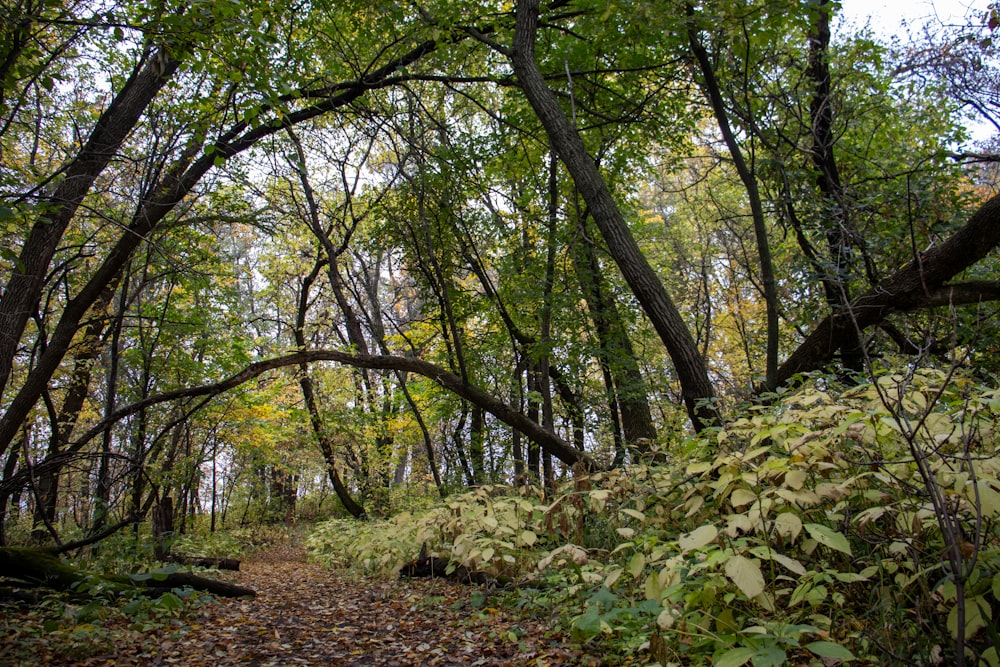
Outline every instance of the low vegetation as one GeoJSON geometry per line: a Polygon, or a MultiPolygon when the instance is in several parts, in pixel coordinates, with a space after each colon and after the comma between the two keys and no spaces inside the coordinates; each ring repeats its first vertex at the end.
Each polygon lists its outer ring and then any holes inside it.
{"type": "Polygon", "coordinates": [[[1000,606],[1000,463],[995,446],[1000,407],[1000,392],[963,375],[931,370],[881,374],[875,381],[847,388],[826,377],[816,378],[727,426],[681,442],[661,463],[571,477],[550,494],[501,486],[480,487],[418,512],[404,512],[379,523],[336,520],[319,524],[307,541],[315,560],[390,577],[427,542],[431,552],[471,569],[515,577],[517,588],[501,594],[505,603],[564,623],[577,641],[602,643],[608,655],[656,660],[662,665],[823,664],[953,664],[959,635],[967,656],[988,665],[1000,664],[992,616],[1000,606]]]}

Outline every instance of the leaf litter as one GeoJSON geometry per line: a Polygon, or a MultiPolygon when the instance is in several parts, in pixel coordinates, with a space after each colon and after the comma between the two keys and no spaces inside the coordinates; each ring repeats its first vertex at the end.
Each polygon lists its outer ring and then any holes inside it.
{"type": "MultiPolygon", "coordinates": [[[[4,639],[0,639],[0,666],[102,667],[109,666],[260,667],[323,666],[338,667],[469,666],[473,667],[597,665],[601,662],[564,644],[552,620],[522,618],[490,604],[490,593],[477,588],[442,579],[379,580],[326,569],[307,560],[302,549],[287,543],[259,553],[244,562],[241,571],[226,576],[257,591],[256,598],[219,599],[190,610],[179,619],[141,631],[110,620],[98,643],[81,656],[46,643],[42,634],[30,656],[3,650],[4,639]]],[[[16,628],[17,622],[0,613],[0,629],[16,628]]]]}

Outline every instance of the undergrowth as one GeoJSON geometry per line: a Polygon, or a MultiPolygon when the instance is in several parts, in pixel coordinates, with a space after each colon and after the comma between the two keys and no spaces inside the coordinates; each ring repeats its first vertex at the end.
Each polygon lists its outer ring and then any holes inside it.
{"type": "Polygon", "coordinates": [[[997,455],[1000,392],[963,377],[922,369],[846,389],[819,377],[726,426],[674,445],[666,463],[575,476],[547,498],[534,488],[484,487],[381,522],[332,521],[318,525],[306,541],[314,560],[391,577],[427,543],[431,552],[467,567],[514,578],[519,584],[503,600],[527,613],[558,619],[578,642],[598,644],[610,661],[729,667],[743,665],[954,664],[955,636],[961,631],[968,664],[999,665],[993,619],[1000,605],[1000,534],[1000,459],[997,455]],[[961,527],[962,573],[958,577],[944,552],[948,545],[939,527],[942,510],[961,527]],[[964,591],[963,615],[958,615],[956,581],[964,591]],[[932,491],[947,501],[936,510],[930,501],[932,491]],[[925,480],[918,474],[917,457],[933,477],[925,480]]]}

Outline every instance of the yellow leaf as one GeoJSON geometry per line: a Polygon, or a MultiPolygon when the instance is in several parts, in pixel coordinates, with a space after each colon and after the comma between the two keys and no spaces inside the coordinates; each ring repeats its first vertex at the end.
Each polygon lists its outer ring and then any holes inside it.
{"type": "Polygon", "coordinates": [[[774,525],[775,530],[778,534],[795,541],[801,532],[803,524],[800,518],[795,514],[791,512],[785,512],[780,514],[775,518],[774,525]]]}
{"type": "Polygon", "coordinates": [[[603,585],[610,590],[617,581],[621,575],[623,571],[621,568],[613,568],[605,578],[603,585]]]}
{"type": "Polygon", "coordinates": [[[730,503],[735,508],[743,507],[755,501],[757,498],[756,494],[746,489],[735,489],[730,496],[730,503]]]}
{"type": "Polygon", "coordinates": [[[726,562],[725,569],[726,574],[749,600],[764,591],[765,583],[760,567],[759,561],[738,555],[734,555],[726,562]]]}
{"type": "Polygon", "coordinates": [[[676,617],[673,610],[669,608],[662,611],[659,615],[656,622],[659,629],[665,631],[670,629],[674,624],[676,617]]]}
{"type": "Polygon", "coordinates": [[[645,567],[646,563],[645,555],[641,553],[636,553],[630,560],[628,569],[633,578],[638,578],[645,567]]]}
{"type": "Polygon", "coordinates": [[[727,525],[724,531],[730,538],[735,538],[742,534],[749,534],[753,529],[753,523],[746,514],[732,514],[727,517],[727,525]]]}
{"type": "Polygon", "coordinates": [[[704,546],[715,540],[718,534],[718,531],[713,524],[706,524],[689,533],[683,534],[678,538],[678,544],[682,552],[684,552],[704,546]]]}
{"type": "Polygon", "coordinates": [[[796,490],[801,489],[807,477],[807,472],[797,469],[795,470],[791,470],[786,473],[784,481],[784,486],[796,490]]]}

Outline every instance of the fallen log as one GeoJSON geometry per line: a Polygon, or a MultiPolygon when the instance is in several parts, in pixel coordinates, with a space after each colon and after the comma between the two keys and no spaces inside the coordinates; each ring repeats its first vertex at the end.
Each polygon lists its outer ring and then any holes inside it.
{"type": "Polygon", "coordinates": [[[503,588],[509,586],[512,582],[508,577],[492,576],[486,573],[472,570],[460,564],[452,563],[447,559],[428,556],[426,542],[422,547],[418,558],[403,565],[399,571],[400,578],[446,578],[466,584],[484,585],[495,588],[503,588]]]}
{"type": "Polygon", "coordinates": [[[91,573],[63,562],[55,553],[42,549],[8,547],[0,549],[0,571],[6,577],[60,591],[85,592],[89,588],[99,588],[104,593],[108,592],[118,595],[127,592],[137,592],[152,596],[160,595],[174,588],[188,587],[223,597],[255,596],[255,591],[238,585],[192,574],[188,572],[164,572],[117,575],[91,573]]]}
{"type": "Polygon", "coordinates": [[[169,555],[166,560],[170,562],[191,566],[222,569],[222,570],[239,571],[241,563],[239,559],[227,558],[191,556],[181,556],[169,555]]]}

